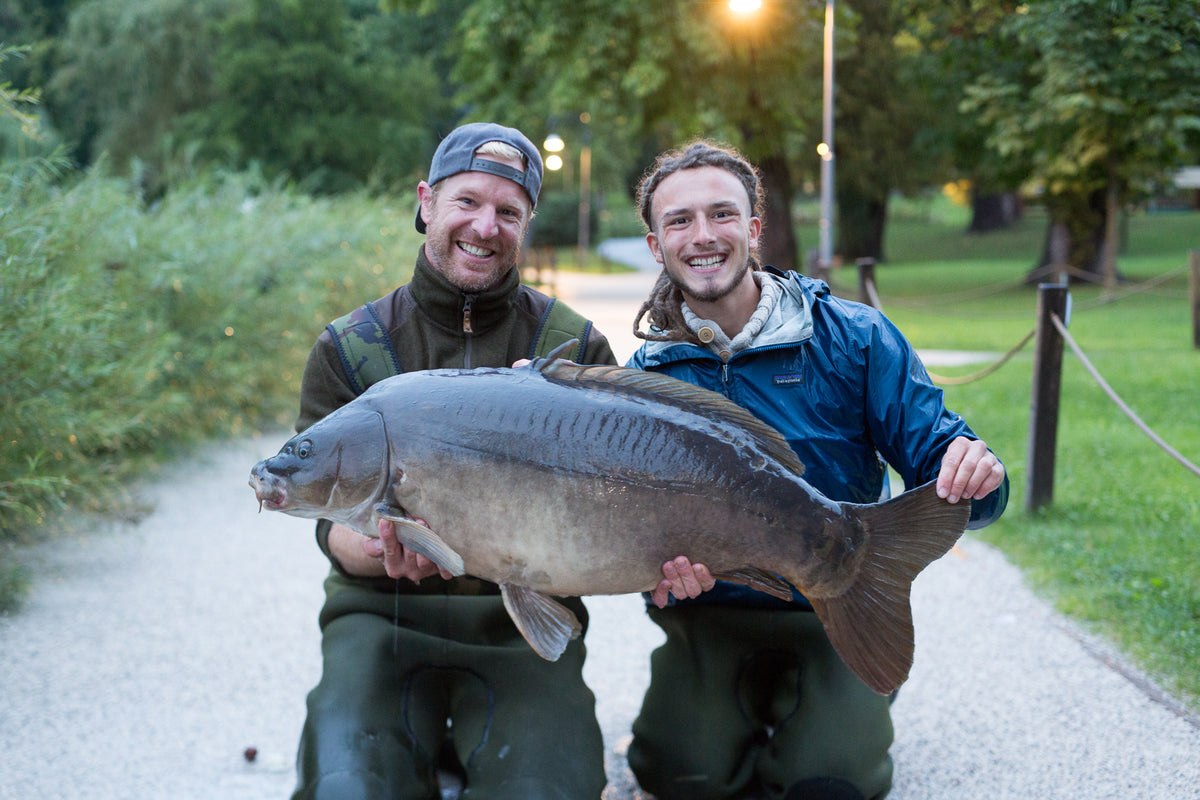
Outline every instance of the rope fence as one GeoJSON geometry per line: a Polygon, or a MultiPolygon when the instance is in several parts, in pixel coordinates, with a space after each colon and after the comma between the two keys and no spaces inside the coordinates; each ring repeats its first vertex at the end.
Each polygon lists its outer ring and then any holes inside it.
{"type": "MultiPolygon", "coordinates": [[[[977,317],[981,314],[978,310],[966,311],[956,314],[950,307],[961,301],[986,299],[1029,287],[1035,274],[1013,280],[997,282],[959,291],[927,296],[920,299],[890,297],[888,303],[914,312],[926,311],[941,316],[951,315],[977,317]]],[[[1151,292],[1188,271],[1190,267],[1186,265],[1169,272],[1135,283],[1124,284],[1115,291],[1075,306],[1077,311],[1084,311],[1105,306],[1139,294],[1151,292]]],[[[866,290],[866,296],[859,298],[883,311],[873,274],[867,280],[859,282],[866,290]]],[[[1059,271],[1068,276],[1078,278],[1092,284],[1096,284],[1096,276],[1073,268],[1061,267],[1059,271]]],[[[854,290],[838,280],[831,274],[825,280],[838,294],[847,295],[854,290]]],[[[1186,297],[1190,293],[1185,289],[1178,292],[1165,293],[1171,297],[1186,297]]],[[[1010,318],[1014,316],[1011,312],[988,314],[989,317],[1010,318]]]]}
{"type": "Polygon", "coordinates": [[[1200,477],[1200,468],[1172,447],[1145,424],[1111,387],[1090,361],[1070,334],[1057,314],[1050,314],[1049,318],[1060,335],[1101,388],[1118,407],[1147,437],[1191,472],[1200,477]]]}
{"type": "Polygon", "coordinates": [[[931,379],[939,385],[965,385],[983,379],[995,372],[1025,347],[1034,337],[1036,333],[1036,328],[1031,330],[1024,338],[994,363],[977,372],[965,376],[953,377],[941,375],[927,371],[931,379]]]}

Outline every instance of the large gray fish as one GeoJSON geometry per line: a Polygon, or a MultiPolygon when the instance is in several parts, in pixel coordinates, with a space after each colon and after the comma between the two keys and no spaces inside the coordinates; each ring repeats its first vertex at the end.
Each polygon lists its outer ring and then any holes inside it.
{"type": "Polygon", "coordinates": [[[541,656],[554,661],[581,627],[572,613],[551,597],[649,591],[659,583],[662,563],[683,554],[720,577],[790,600],[792,584],[809,599],[844,662],[873,690],[888,694],[905,682],[915,647],[909,593],[915,575],[950,549],[967,525],[970,503],[950,504],[938,498],[932,482],[881,504],[835,503],[802,480],[803,466],[780,434],[722,396],[668,377],[619,367],[583,366],[550,358],[516,369],[437,370],[406,373],[385,380],[287,442],[278,454],[254,466],[250,480],[262,507],[302,517],[326,518],[375,536],[379,516],[396,521],[399,541],[456,575],[468,574],[495,582],[518,629],[541,656]]]}

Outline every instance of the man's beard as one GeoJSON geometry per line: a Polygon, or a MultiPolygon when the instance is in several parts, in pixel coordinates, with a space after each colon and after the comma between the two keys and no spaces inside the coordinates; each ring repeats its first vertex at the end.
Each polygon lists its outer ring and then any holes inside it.
{"type": "Polygon", "coordinates": [[[432,215],[427,227],[429,231],[438,231],[434,236],[427,236],[425,245],[427,257],[433,267],[463,291],[469,293],[481,292],[492,288],[498,284],[509,271],[518,265],[520,254],[519,245],[506,254],[495,272],[486,275],[471,273],[467,274],[462,270],[451,270],[459,251],[451,232],[443,232],[438,229],[436,215],[432,215]]]}
{"type": "Polygon", "coordinates": [[[700,290],[694,290],[684,282],[678,279],[670,270],[666,271],[668,279],[684,296],[698,302],[711,303],[718,301],[729,295],[740,285],[746,274],[752,270],[752,264],[749,261],[741,272],[731,275],[727,283],[714,285],[706,283],[700,290]]]}

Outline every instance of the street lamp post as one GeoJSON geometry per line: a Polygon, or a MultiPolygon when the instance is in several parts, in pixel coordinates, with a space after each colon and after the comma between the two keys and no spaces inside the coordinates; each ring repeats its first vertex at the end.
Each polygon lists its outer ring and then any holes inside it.
{"type": "Polygon", "coordinates": [[[834,73],[833,57],[834,45],[834,0],[826,0],[823,57],[823,140],[819,148],[821,159],[821,184],[818,256],[820,269],[827,270],[832,266],[832,236],[834,169],[835,155],[833,133],[833,107],[834,73]]]}
{"type": "MultiPolygon", "coordinates": [[[[579,116],[581,127],[581,146],[580,150],[577,246],[576,258],[578,267],[581,271],[586,263],[587,252],[590,246],[591,195],[591,146],[590,113],[582,112],[579,116]]],[[[544,140],[543,148],[552,154],[545,159],[546,168],[552,170],[562,169],[563,161],[560,155],[565,147],[565,141],[556,133],[552,133],[544,140]]]]}
{"type": "Polygon", "coordinates": [[[584,112],[579,115],[582,131],[582,142],[580,156],[580,195],[578,211],[577,267],[582,271],[586,263],[586,258],[590,243],[590,234],[591,152],[590,113],[584,112]]]}

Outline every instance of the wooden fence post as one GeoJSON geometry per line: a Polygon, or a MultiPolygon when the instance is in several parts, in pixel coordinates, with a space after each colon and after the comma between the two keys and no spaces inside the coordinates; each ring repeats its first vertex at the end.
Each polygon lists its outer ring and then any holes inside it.
{"type": "Polygon", "coordinates": [[[1189,250],[1190,278],[1190,290],[1193,332],[1193,345],[1195,349],[1200,349],[1200,250],[1189,250]]]}
{"type": "Polygon", "coordinates": [[[1050,320],[1051,314],[1057,315],[1065,326],[1068,322],[1069,291],[1067,284],[1040,284],[1037,311],[1036,342],[1032,381],[1031,417],[1028,441],[1026,511],[1034,511],[1052,501],[1057,433],[1060,400],[1063,339],[1050,320]]]}
{"type": "Polygon", "coordinates": [[[856,262],[858,274],[858,301],[879,308],[876,302],[877,294],[875,279],[875,260],[871,258],[858,258],[856,262]]]}

